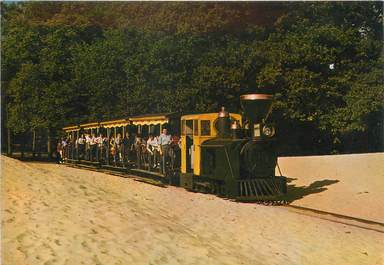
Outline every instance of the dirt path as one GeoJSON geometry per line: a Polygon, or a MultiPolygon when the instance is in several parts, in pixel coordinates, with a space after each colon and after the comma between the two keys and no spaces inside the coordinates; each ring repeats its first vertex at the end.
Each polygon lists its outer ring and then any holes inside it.
{"type": "Polygon", "coordinates": [[[162,188],[106,174],[71,168],[62,165],[38,163],[24,163],[11,159],[2,157],[2,256],[4,265],[63,264],[151,264],[155,265],[168,264],[210,264],[231,265],[242,264],[246,265],[287,264],[364,264],[371,265],[384,263],[384,234],[294,213],[282,208],[238,203],[218,198],[214,196],[188,192],[180,188],[171,187],[162,188]]]}

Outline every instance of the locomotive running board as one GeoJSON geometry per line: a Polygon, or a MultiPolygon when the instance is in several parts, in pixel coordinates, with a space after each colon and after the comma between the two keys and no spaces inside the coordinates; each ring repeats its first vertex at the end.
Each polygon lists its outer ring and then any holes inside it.
{"type": "Polygon", "coordinates": [[[101,169],[111,170],[114,171],[123,172],[127,172],[127,168],[125,167],[120,167],[112,165],[101,165],[101,169]]]}
{"type": "Polygon", "coordinates": [[[139,169],[131,169],[128,171],[130,174],[134,174],[141,177],[145,177],[153,180],[163,182],[161,183],[166,183],[168,179],[162,174],[157,172],[153,172],[145,170],[139,169]]]}

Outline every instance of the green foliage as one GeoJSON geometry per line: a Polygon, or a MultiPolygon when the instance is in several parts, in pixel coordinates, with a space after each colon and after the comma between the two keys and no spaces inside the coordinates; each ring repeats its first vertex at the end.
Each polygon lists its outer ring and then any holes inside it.
{"type": "Polygon", "coordinates": [[[372,122],[367,121],[374,119],[377,125],[382,119],[384,92],[382,72],[382,60],[380,56],[382,48],[381,30],[382,18],[382,7],[375,2],[369,3],[322,3],[298,5],[295,11],[281,18],[277,24],[276,31],[270,35],[263,49],[269,60],[261,70],[257,79],[259,86],[274,86],[278,101],[275,107],[284,118],[293,122],[315,124],[317,129],[323,131],[323,134],[331,134],[334,139],[355,131],[380,130],[380,127],[372,128],[372,122]],[[334,64],[334,69],[329,68],[334,64]]]}
{"type": "Polygon", "coordinates": [[[294,138],[302,139],[301,133],[311,136],[308,145],[329,143],[330,148],[349,135],[360,132],[377,135],[382,127],[383,100],[382,5],[378,2],[279,3],[131,3],[29,2],[3,5],[2,15],[2,96],[6,103],[1,106],[7,117],[6,126],[17,132],[40,128],[58,128],[73,123],[121,117],[135,114],[165,112],[195,112],[217,111],[222,104],[235,113],[239,111],[239,95],[251,92],[274,93],[276,101],[273,119],[280,125],[282,134],[296,127],[294,138]]]}

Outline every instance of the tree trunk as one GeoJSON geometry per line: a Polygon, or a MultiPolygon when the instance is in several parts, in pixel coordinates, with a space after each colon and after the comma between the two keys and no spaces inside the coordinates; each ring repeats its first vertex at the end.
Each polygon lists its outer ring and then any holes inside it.
{"type": "Polygon", "coordinates": [[[52,157],[52,153],[51,138],[51,129],[49,129],[51,128],[47,129],[47,148],[48,158],[51,159],[52,157]]]}
{"type": "Polygon", "coordinates": [[[21,146],[20,144],[21,150],[21,158],[24,158],[25,145],[25,141],[26,137],[25,138],[25,134],[24,132],[21,136],[21,146]]]}
{"type": "Polygon", "coordinates": [[[34,128],[32,136],[32,153],[34,159],[36,152],[36,131],[34,128]]]}
{"type": "Polygon", "coordinates": [[[8,127],[7,132],[7,154],[11,156],[12,154],[12,133],[10,129],[8,127]]]}

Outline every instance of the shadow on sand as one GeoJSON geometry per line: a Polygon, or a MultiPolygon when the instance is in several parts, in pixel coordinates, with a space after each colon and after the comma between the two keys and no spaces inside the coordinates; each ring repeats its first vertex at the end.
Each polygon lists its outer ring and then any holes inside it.
{"type": "Polygon", "coordinates": [[[286,200],[290,203],[302,198],[308,195],[322,192],[328,189],[325,187],[339,182],[339,180],[331,180],[327,179],[316,181],[312,183],[308,186],[297,186],[293,184],[288,184],[297,179],[287,177],[287,181],[288,185],[287,190],[286,200]]]}

